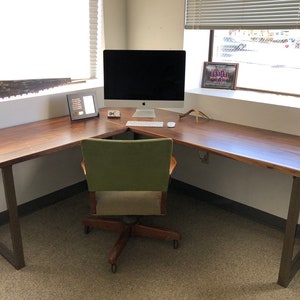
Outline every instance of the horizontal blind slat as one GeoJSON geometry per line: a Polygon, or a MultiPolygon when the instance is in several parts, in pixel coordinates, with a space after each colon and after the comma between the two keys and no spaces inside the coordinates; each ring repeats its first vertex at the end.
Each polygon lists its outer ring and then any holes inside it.
{"type": "Polygon", "coordinates": [[[185,27],[188,29],[192,28],[203,29],[239,29],[276,28],[299,28],[300,18],[300,1],[293,0],[289,1],[279,0],[278,1],[272,0],[251,1],[239,0],[231,1],[223,0],[186,0],[186,23],[185,27]]]}

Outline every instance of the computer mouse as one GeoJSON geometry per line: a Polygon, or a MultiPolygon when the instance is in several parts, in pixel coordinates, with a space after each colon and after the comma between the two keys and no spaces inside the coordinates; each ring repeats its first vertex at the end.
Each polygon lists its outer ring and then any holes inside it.
{"type": "Polygon", "coordinates": [[[174,122],[168,122],[167,125],[167,127],[172,128],[176,126],[176,123],[174,122]]]}

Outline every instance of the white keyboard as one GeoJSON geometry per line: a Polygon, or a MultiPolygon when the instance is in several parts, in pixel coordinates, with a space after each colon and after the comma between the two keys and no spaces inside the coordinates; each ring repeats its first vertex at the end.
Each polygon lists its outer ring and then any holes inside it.
{"type": "Polygon", "coordinates": [[[163,122],[159,121],[127,121],[126,126],[130,126],[145,127],[163,127],[163,122]]]}

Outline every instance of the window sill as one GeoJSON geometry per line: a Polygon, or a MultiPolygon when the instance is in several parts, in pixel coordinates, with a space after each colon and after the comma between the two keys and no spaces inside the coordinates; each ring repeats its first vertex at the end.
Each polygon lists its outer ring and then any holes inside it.
{"type": "Polygon", "coordinates": [[[280,106],[285,107],[300,108],[300,98],[294,96],[280,95],[268,93],[257,92],[253,91],[235,90],[210,89],[206,88],[197,88],[195,89],[190,89],[186,91],[186,93],[202,95],[209,96],[224,98],[234,100],[261,103],[280,106]]]}

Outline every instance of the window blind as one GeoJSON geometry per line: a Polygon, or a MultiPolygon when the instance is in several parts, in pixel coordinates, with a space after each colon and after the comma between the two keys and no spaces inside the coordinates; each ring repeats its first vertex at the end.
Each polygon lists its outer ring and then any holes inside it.
{"type": "MultiPolygon", "coordinates": [[[[98,22],[98,10],[103,8],[101,4],[100,8],[98,6],[98,0],[89,0],[89,22],[90,42],[90,78],[96,78],[97,76],[97,60],[99,43],[98,38],[98,27],[99,29],[98,22]]],[[[102,1],[99,1],[102,5],[102,1]]]]}
{"type": "Polygon", "coordinates": [[[70,79],[84,80],[90,78],[102,78],[102,58],[99,54],[102,48],[103,33],[102,26],[102,0],[11,0],[0,2],[0,29],[2,45],[0,52],[0,98],[21,95],[68,83],[70,79]]]}
{"type": "Polygon", "coordinates": [[[298,0],[245,0],[186,0],[185,28],[188,29],[298,29],[300,21],[300,1],[298,0]]]}
{"type": "Polygon", "coordinates": [[[0,61],[0,80],[16,80],[50,78],[67,78],[78,79],[95,78],[97,60],[100,60],[98,56],[99,53],[98,48],[102,38],[98,39],[98,33],[102,31],[101,27],[102,23],[101,17],[102,7],[102,0],[11,0],[9,1],[0,1],[0,28],[1,38],[0,61]]]}

